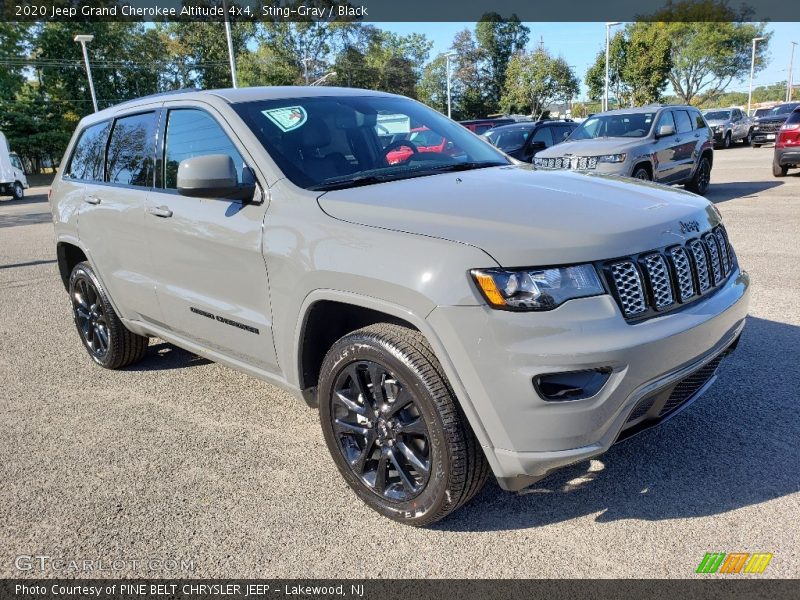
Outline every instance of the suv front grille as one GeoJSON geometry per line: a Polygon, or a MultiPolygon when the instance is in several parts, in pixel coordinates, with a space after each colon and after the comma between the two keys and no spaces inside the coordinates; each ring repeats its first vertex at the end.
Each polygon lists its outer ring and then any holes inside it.
{"type": "Polygon", "coordinates": [[[735,258],[723,226],[719,226],[684,245],[673,246],[606,262],[600,266],[626,319],[637,320],[672,310],[696,300],[720,286],[735,268],[735,258]]]}

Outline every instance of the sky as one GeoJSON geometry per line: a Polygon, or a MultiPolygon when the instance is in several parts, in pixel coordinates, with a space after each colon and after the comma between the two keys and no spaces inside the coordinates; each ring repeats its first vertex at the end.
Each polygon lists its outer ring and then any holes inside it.
{"type": "MultiPolygon", "coordinates": [[[[605,23],[545,23],[527,22],[530,32],[529,48],[543,39],[545,47],[553,54],[563,56],[575,69],[576,74],[583,80],[586,72],[593,62],[598,52],[605,49],[605,23]]],[[[800,42],[800,23],[772,23],[766,28],[774,33],[770,42],[769,61],[765,69],[755,75],[753,87],[787,80],[787,75],[792,41],[800,42]]],[[[404,35],[422,33],[435,43],[430,58],[448,50],[456,33],[465,28],[474,29],[474,23],[433,23],[416,22],[412,23],[374,23],[378,27],[404,35]]],[[[800,84],[800,46],[795,48],[794,72],[794,84],[800,84]]],[[[748,91],[748,78],[742,81],[732,83],[727,91],[748,91]]],[[[582,85],[582,98],[586,93],[586,88],[582,85]]]]}

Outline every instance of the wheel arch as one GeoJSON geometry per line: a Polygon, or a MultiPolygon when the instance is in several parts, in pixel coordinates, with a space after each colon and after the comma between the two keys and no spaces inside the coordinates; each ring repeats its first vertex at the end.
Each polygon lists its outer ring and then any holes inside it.
{"type": "Polygon", "coordinates": [[[78,245],[69,241],[59,241],[56,248],[57,260],[60,276],[65,289],[69,291],[69,280],[73,269],[78,263],[89,260],[87,253],[78,245]]]}

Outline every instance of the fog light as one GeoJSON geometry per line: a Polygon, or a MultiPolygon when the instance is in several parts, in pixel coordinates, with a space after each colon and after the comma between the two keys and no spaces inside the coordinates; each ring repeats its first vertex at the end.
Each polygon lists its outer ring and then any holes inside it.
{"type": "Polygon", "coordinates": [[[547,401],[564,401],[579,400],[589,398],[598,393],[607,381],[611,373],[611,368],[605,367],[594,369],[546,374],[533,377],[533,385],[539,395],[547,401]]]}

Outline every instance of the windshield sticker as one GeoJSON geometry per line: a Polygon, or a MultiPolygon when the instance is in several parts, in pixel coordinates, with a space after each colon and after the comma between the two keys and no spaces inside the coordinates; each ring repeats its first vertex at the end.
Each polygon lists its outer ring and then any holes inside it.
{"type": "Polygon", "coordinates": [[[306,111],[303,107],[297,106],[288,107],[265,110],[261,112],[279,128],[284,132],[288,132],[297,129],[306,123],[308,116],[306,111]]]}

